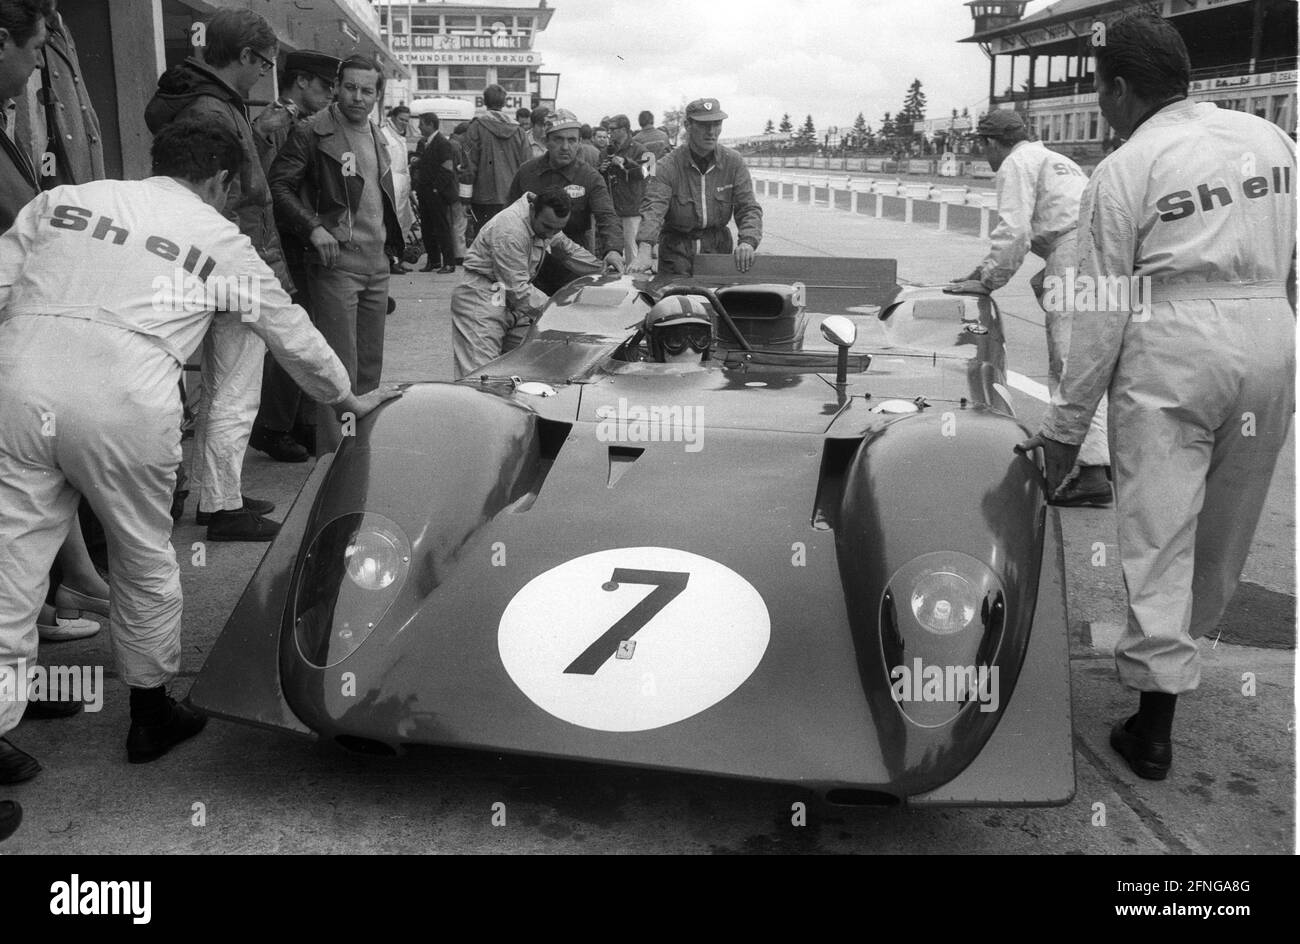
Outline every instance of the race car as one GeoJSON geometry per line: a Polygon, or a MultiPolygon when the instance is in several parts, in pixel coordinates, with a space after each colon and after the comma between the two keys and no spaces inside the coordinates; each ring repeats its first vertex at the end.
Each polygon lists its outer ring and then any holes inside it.
{"type": "Polygon", "coordinates": [[[330,740],[355,751],[395,754],[412,745],[442,745],[799,784],[833,803],[1062,805],[1075,791],[1060,531],[1036,460],[1012,449],[1027,436],[1008,403],[1002,323],[993,299],[898,285],[895,261],[762,256],[741,276],[729,257],[698,256],[695,276],[670,285],[614,274],[580,278],[555,294],[519,346],[460,381],[419,383],[368,417],[314,468],[191,689],[191,702],[210,715],[330,740]],[[677,293],[705,299],[717,322],[717,346],[698,364],[649,361],[640,325],[655,301],[677,293]]]}

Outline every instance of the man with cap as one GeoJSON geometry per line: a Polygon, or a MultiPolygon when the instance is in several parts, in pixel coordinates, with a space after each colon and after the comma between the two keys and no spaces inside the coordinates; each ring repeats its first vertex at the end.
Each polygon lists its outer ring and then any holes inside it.
{"type": "MultiPolygon", "coordinates": [[[[1070,280],[1070,270],[1074,263],[1080,198],[1087,184],[1087,176],[1071,159],[1031,140],[1019,113],[1007,110],[994,110],[979,119],[975,133],[983,138],[990,165],[996,173],[999,220],[992,233],[989,253],[971,274],[950,284],[946,290],[952,293],[987,294],[1004,286],[1017,272],[1029,251],[1043,259],[1046,267],[1030,280],[1044,311],[1047,340],[1049,389],[1054,395],[1059,385],[1069,344],[1071,312],[1050,302],[1070,280]]],[[[1103,507],[1111,504],[1112,496],[1107,470],[1110,463],[1104,405],[1094,415],[1078,458],[1078,465],[1065,485],[1050,499],[1054,505],[1103,507]]]]}
{"type": "Polygon", "coordinates": [[[659,245],[659,274],[692,275],[695,254],[733,252],[733,239],[727,224],[735,217],[738,236],[734,249],[736,269],[748,272],[762,236],[762,209],[755,196],[749,172],[738,153],[717,143],[725,115],[717,99],[710,98],[693,100],[686,108],[685,125],[688,147],[677,148],[657,164],[655,175],[648,179],[640,211],[637,270],[650,271],[652,246],[659,245]]]}
{"type": "MultiPolygon", "coordinates": [[[[581,124],[572,113],[562,110],[549,115],[546,127],[547,153],[522,165],[511,183],[507,198],[513,203],[526,192],[539,193],[554,187],[562,188],[571,201],[571,210],[564,228],[565,235],[589,252],[594,252],[590,232],[594,217],[597,232],[595,254],[618,271],[622,272],[624,260],[619,251],[622,244],[622,228],[605,181],[596,169],[577,159],[581,124]]],[[[537,275],[536,283],[539,290],[549,295],[573,278],[573,273],[557,259],[548,256],[537,275]]]]}
{"type": "Polygon", "coordinates": [[[299,122],[328,106],[333,100],[340,59],[315,50],[300,50],[288,53],[284,68],[279,77],[279,98],[259,114],[252,124],[259,155],[264,171],[268,171],[273,160],[299,122]]]}
{"type": "MultiPolygon", "coordinates": [[[[315,50],[300,50],[289,53],[279,81],[279,98],[259,114],[252,124],[257,149],[264,171],[268,173],[274,159],[299,123],[327,107],[333,100],[340,59],[315,50]]],[[[284,368],[268,353],[263,366],[261,403],[249,442],[249,446],[281,462],[305,462],[313,441],[315,405],[305,401],[296,383],[284,368]]],[[[304,258],[305,246],[291,231],[278,227],[286,264],[296,287],[290,299],[310,313],[304,258]]]]}
{"type": "Polygon", "coordinates": [[[551,187],[539,193],[527,192],[485,224],[465,258],[463,280],[453,291],[451,305],[453,353],[457,380],[517,345],[549,297],[534,285],[536,272],[544,259],[559,255],[568,267],[587,274],[601,270],[601,262],[563,233],[571,212],[571,200],[563,187],[551,187]]]}

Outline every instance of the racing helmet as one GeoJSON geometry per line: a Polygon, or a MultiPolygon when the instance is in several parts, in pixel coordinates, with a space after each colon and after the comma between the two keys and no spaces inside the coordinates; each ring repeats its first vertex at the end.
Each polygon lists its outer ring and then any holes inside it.
{"type": "Polygon", "coordinates": [[[697,295],[672,295],[657,302],[644,317],[642,328],[653,360],[663,362],[667,355],[678,355],[688,348],[702,354],[701,361],[709,359],[715,335],[712,308],[707,298],[697,295]]]}

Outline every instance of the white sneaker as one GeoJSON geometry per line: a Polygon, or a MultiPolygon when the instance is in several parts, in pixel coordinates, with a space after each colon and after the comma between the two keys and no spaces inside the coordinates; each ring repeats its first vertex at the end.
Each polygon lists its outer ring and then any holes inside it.
{"type": "Polygon", "coordinates": [[[39,637],[42,641],[53,642],[66,641],[91,637],[100,631],[100,623],[91,619],[79,618],[65,618],[56,616],[55,625],[37,623],[39,637]]]}

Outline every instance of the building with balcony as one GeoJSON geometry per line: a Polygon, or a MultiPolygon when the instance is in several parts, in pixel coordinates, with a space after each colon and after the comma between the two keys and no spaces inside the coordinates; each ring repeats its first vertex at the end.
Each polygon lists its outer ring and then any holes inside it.
{"type": "MultiPolygon", "coordinates": [[[[310,3],[268,2],[261,0],[110,0],[59,0],[58,9],[73,34],[85,82],[100,122],[107,175],[115,178],[140,179],[150,174],[149,150],[152,138],[144,123],[144,110],[164,69],[193,54],[192,26],[220,8],[252,9],[268,19],[279,39],[279,66],[292,49],[313,48],[342,58],[355,53],[376,59],[390,80],[403,78],[406,68],[391,55],[379,32],[379,20],[368,0],[314,0],[310,3]]],[[[262,78],[252,92],[250,104],[255,114],[259,106],[276,100],[278,68],[262,78]]]]}
{"type": "Polygon", "coordinates": [[[1093,36],[1098,35],[1096,24],[1106,24],[1133,10],[1146,9],[1167,18],[1186,43],[1192,66],[1191,98],[1265,117],[1294,134],[1296,118],[1297,78],[1297,0],[1061,0],[1029,16],[1023,16],[1026,0],[972,0],[968,3],[976,31],[961,42],[978,43],[989,59],[989,108],[1013,108],[1021,112],[1035,138],[1083,162],[1094,163],[1103,156],[1112,135],[1099,109],[1094,84],[1093,36]]]}
{"type": "Polygon", "coordinates": [[[521,107],[554,106],[560,76],[542,71],[542,55],[535,47],[535,35],[546,28],[554,12],[545,0],[514,3],[504,0],[489,4],[449,2],[440,0],[375,0],[374,5],[383,34],[396,57],[408,68],[409,77],[393,85],[386,96],[390,103],[433,97],[463,99],[482,109],[482,92],[488,84],[498,84],[507,92],[506,112],[511,113],[521,107]]]}

